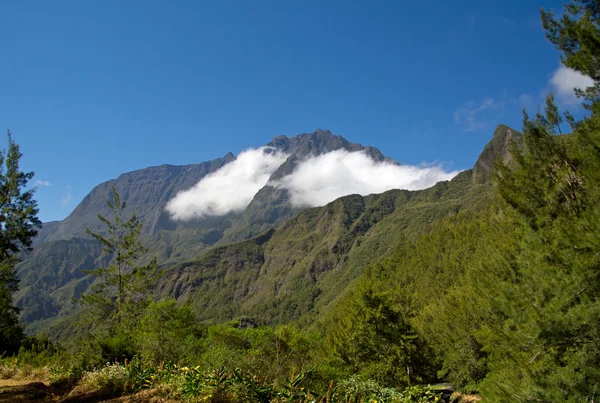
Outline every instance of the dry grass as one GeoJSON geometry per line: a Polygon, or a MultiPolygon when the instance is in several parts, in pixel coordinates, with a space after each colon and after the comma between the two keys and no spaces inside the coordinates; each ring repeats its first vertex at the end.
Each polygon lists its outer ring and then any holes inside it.
{"type": "Polygon", "coordinates": [[[28,380],[47,381],[49,376],[49,371],[47,367],[35,368],[29,365],[18,366],[12,363],[2,363],[0,366],[0,379],[5,380],[11,379],[12,380],[28,380]]]}
{"type": "Polygon", "coordinates": [[[449,403],[475,403],[481,401],[480,397],[476,395],[471,395],[463,394],[459,392],[454,392],[450,397],[449,403]]]}

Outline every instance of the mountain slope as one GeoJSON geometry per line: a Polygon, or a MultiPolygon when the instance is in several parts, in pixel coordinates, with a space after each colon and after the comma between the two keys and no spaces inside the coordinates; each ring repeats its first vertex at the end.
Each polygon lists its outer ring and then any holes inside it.
{"type": "MultiPolygon", "coordinates": [[[[351,152],[358,151],[363,151],[373,160],[379,162],[387,161],[392,163],[396,162],[384,156],[378,149],[350,142],[342,137],[334,135],[328,130],[318,129],[314,132],[309,134],[305,133],[294,137],[278,136],[266,145],[282,151],[291,156],[270,176],[269,183],[276,181],[293,172],[298,163],[309,156],[316,156],[337,150],[343,150],[351,152]]],[[[268,184],[259,190],[236,224],[226,232],[222,243],[231,242],[249,238],[269,229],[277,226],[304,209],[291,206],[288,189],[275,187],[268,184]]]]}
{"type": "Polygon", "coordinates": [[[492,189],[489,183],[479,184],[472,181],[472,171],[466,171],[450,182],[442,182],[429,189],[415,192],[392,190],[383,194],[364,197],[357,195],[346,196],[323,207],[305,210],[275,230],[269,230],[255,238],[213,249],[196,260],[178,265],[167,272],[158,287],[159,294],[190,302],[201,319],[212,321],[224,321],[240,315],[250,315],[261,321],[271,324],[300,320],[309,323],[338,296],[373,260],[383,258],[402,242],[426,230],[428,224],[447,215],[484,205],[492,189]]]}
{"type": "Polygon", "coordinates": [[[49,226],[45,224],[37,239],[38,243],[85,236],[86,227],[94,231],[103,229],[97,218],[98,214],[106,215],[111,211],[105,204],[113,185],[127,204],[126,214],[130,214],[135,211],[138,217],[144,224],[144,233],[154,233],[163,228],[170,228],[172,224],[164,212],[165,205],[177,192],[187,189],[192,186],[208,174],[217,170],[235,158],[230,152],[225,157],[202,163],[183,166],[164,165],[135,171],[120,175],[117,179],[104,182],[97,186],[86,196],[66,219],[60,222],[52,222],[49,226]]]}
{"type": "Polygon", "coordinates": [[[330,306],[368,265],[381,261],[391,254],[403,243],[427,231],[430,223],[463,210],[476,210],[485,208],[493,196],[493,186],[490,180],[495,160],[508,158],[509,139],[513,138],[519,143],[520,133],[501,124],[496,130],[492,139],[481,154],[473,170],[464,171],[449,182],[440,182],[431,188],[419,191],[393,190],[377,195],[366,196],[352,195],[341,198],[325,206],[303,211],[274,230],[269,230],[258,237],[213,249],[196,260],[178,265],[166,273],[158,286],[159,294],[190,302],[201,319],[211,321],[223,321],[242,315],[250,315],[259,321],[274,324],[297,320],[305,324],[311,323],[330,306]]]}
{"type": "MultiPolygon", "coordinates": [[[[156,286],[156,295],[177,297],[180,301],[190,301],[201,318],[208,321],[221,321],[241,315],[251,315],[270,324],[298,320],[308,324],[338,298],[347,286],[371,263],[386,256],[403,242],[427,230],[429,223],[464,209],[477,209],[486,204],[491,192],[490,174],[495,158],[507,158],[508,137],[518,132],[500,125],[472,170],[463,172],[452,180],[421,191],[392,190],[379,195],[343,197],[323,207],[304,210],[293,208],[284,190],[267,185],[258,192],[244,213],[180,223],[169,222],[162,209],[170,197],[157,192],[144,196],[142,189],[153,186],[151,171],[161,184],[165,182],[165,173],[175,175],[172,167],[165,166],[123,175],[115,182],[125,188],[130,181],[132,189],[124,193],[132,198],[133,207],[150,200],[139,215],[147,229],[143,240],[165,268],[170,268],[156,286]],[[132,182],[136,175],[141,176],[141,183],[136,186],[132,182]]],[[[92,214],[99,210],[99,194],[108,189],[106,182],[94,190],[64,223],[53,223],[54,234],[46,235],[32,256],[19,266],[23,289],[16,299],[31,330],[46,326],[56,319],[70,314],[72,307],[65,302],[72,296],[85,291],[90,281],[81,271],[104,262],[108,257],[86,243],[90,239],[76,238],[60,240],[68,227],[75,235],[92,214]]],[[[389,161],[376,149],[351,143],[340,137],[321,130],[293,138],[277,137],[269,145],[292,154],[271,177],[276,179],[290,172],[302,157],[340,149],[351,151],[363,150],[377,161],[389,161]]],[[[168,188],[172,195],[176,187],[193,182],[183,174],[185,167],[178,167],[178,180],[168,188]]],[[[224,163],[226,159],[221,159],[191,171],[204,174],[224,163]]]]}
{"type": "MultiPolygon", "coordinates": [[[[57,301],[58,295],[81,292],[90,284],[88,280],[82,282],[83,271],[101,263],[102,250],[82,249],[81,245],[91,242],[84,229],[88,228],[95,232],[102,232],[103,228],[97,219],[97,214],[106,215],[110,212],[105,202],[113,185],[127,204],[126,214],[136,213],[143,226],[142,240],[163,265],[169,265],[194,258],[215,245],[222,245],[234,240],[247,239],[266,229],[273,228],[303,209],[293,208],[285,191],[268,185],[261,189],[243,213],[233,212],[223,216],[202,218],[184,222],[172,221],[165,210],[167,203],[179,192],[190,188],[207,175],[214,172],[236,158],[230,152],[225,157],[203,163],[184,166],[157,166],[123,174],[116,179],[102,183],[93,189],[64,221],[46,223],[35,241],[35,252],[18,266],[22,287],[28,291],[16,295],[16,303],[22,310],[22,319],[27,323],[61,314],[61,303],[57,301]],[[49,291],[44,279],[56,276],[52,283],[54,288],[49,291]]],[[[276,179],[292,171],[299,160],[310,155],[319,155],[333,150],[364,151],[377,161],[388,160],[377,149],[352,143],[340,136],[319,129],[315,132],[302,134],[295,137],[278,136],[265,146],[280,150],[290,156],[270,178],[276,179]]]]}

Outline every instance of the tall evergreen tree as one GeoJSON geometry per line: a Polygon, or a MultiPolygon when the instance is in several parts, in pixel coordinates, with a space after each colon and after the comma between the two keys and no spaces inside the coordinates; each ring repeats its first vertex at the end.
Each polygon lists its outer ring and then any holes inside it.
{"type": "Polygon", "coordinates": [[[41,224],[37,216],[38,211],[37,202],[33,199],[34,189],[24,190],[33,176],[33,172],[22,172],[19,167],[19,161],[22,155],[18,146],[12,138],[10,130],[8,130],[8,150],[0,151],[0,356],[6,353],[11,353],[18,349],[20,341],[23,336],[23,331],[19,323],[17,308],[12,305],[12,295],[18,288],[18,279],[14,266],[19,262],[21,252],[31,250],[32,240],[41,224]]]}
{"type": "Polygon", "coordinates": [[[87,327],[92,328],[93,332],[110,358],[118,358],[124,354],[122,350],[131,345],[132,333],[150,299],[147,294],[148,286],[158,275],[156,258],[152,258],[149,263],[144,264],[148,251],[139,240],[142,226],[134,212],[129,218],[125,217],[126,202],[122,200],[113,186],[111,199],[106,202],[111,211],[111,217],[107,218],[98,214],[98,219],[107,227],[104,233],[95,233],[88,229],[87,233],[97,240],[103,247],[106,253],[113,257],[108,267],[99,267],[87,272],[98,279],[89,291],[77,301],[88,308],[87,327]]]}
{"type": "MultiPolygon", "coordinates": [[[[499,192],[506,203],[504,209],[507,219],[521,225],[515,260],[511,268],[512,276],[498,276],[491,286],[482,286],[482,292],[489,296],[503,320],[487,325],[478,338],[489,355],[489,372],[482,386],[482,394],[493,401],[593,401],[600,383],[600,321],[600,312],[598,271],[600,267],[600,208],[597,203],[600,195],[600,155],[597,147],[600,131],[589,129],[588,124],[599,122],[596,113],[577,126],[571,137],[556,136],[557,109],[551,96],[547,101],[546,113],[530,120],[525,114],[524,129],[524,150],[512,150],[518,166],[513,170],[507,167],[499,169],[497,177],[499,192]]],[[[491,261],[487,268],[489,273],[504,273],[491,261]]]]}
{"type": "Polygon", "coordinates": [[[591,88],[583,88],[576,91],[579,96],[587,100],[586,107],[598,113],[600,106],[597,101],[600,100],[600,52],[600,2],[596,0],[574,0],[569,4],[564,5],[565,11],[561,19],[556,19],[551,11],[542,10],[541,14],[543,26],[546,31],[546,36],[557,48],[561,53],[562,62],[568,67],[588,76],[595,82],[591,88]]]}

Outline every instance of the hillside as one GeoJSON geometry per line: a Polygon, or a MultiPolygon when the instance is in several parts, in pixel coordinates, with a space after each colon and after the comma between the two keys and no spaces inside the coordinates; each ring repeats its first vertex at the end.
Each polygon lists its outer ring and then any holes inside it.
{"type": "MultiPolygon", "coordinates": [[[[176,297],[180,303],[188,300],[202,321],[220,322],[241,316],[249,316],[262,323],[273,324],[294,321],[309,325],[336,300],[370,263],[382,260],[405,242],[426,231],[431,222],[464,210],[476,210],[486,206],[491,196],[491,182],[478,180],[473,170],[467,170],[450,180],[421,191],[391,190],[382,194],[365,196],[352,195],[341,198],[323,207],[307,209],[275,228],[278,220],[268,223],[261,221],[261,215],[247,215],[267,229],[254,238],[230,243],[219,241],[208,251],[191,260],[173,264],[160,255],[166,272],[156,285],[156,295],[176,297]]],[[[23,274],[27,292],[20,294],[18,301],[28,301],[27,306],[42,307],[43,316],[25,309],[22,316],[33,315],[29,329],[38,329],[51,325],[55,318],[69,316],[74,308],[71,304],[64,305],[64,295],[78,295],[90,283],[79,269],[88,268],[101,254],[93,250],[86,261],[68,260],[76,269],[66,274],[57,256],[64,253],[47,243],[40,245],[30,260],[25,262],[24,274],[33,267],[42,267],[44,272],[61,273],[51,287],[39,282],[34,284],[23,274]],[[38,264],[41,258],[48,262],[47,254],[54,256],[46,266],[38,264]]],[[[496,144],[507,145],[510,137],[518,132],[500,125],[476,164],[481,176],[493,167],[493,161],[506,155],[505,147],[490,146],[496,144]]],[[[168,237],[171,256],[178,250],[200,250],[190,229],[180,229],[168,237]]],[[[259,194],[280,192],[267,186],[259,194]]],[[[278,208],[275,203],[266,205],[258,211],[278,208]]],[[[166,229],[157,233],[166,244],[166,229]]],[[[374,149],[369,149],[378,158],[386,158],[374,149]]],[[[252,210],[258,194],[244,214],[252,210]]],[[[287,169],[292,157],[279,169],[287,169]]],[[[242,215],[242,225],[236,228],[248,228],[242,215]]],[[[328,146],[321,144],[321,149],[326,150],[328,146]]]]}
{"type": "MultiPolygon", "coordinates": [[[[34,251],[18,267],[22,290],[15,297],[15,302],[22,310],[21,318],[32,331],[46,325],[35,323],[56,316],[72,296],[76,297],[90,285],[83,272],[108,259],[98,247],[91,247],[89,237],[85,233],[86,228],[100,233],[103,229],[97,218],[98,214],[105,215],[109,213],[106,200],[113,185],[127,203],[126,214],[135,213],[143,225],[143,240],[162,265],[170,265],[197,257],[206,249],[233,241],[247,239],[265,230],[275,227],[305,208],[293,207],[285,190],[268,185],[261,188],[244,212],[234,212],[221,216],[210,216],[184,221],[173,221],[165,210],[167,203],[179,192],[190,188],[200,180],[236,159],[231,152],[224,157],[203,163],[184,166],[163,165],[123,174],[116,179],[102,183],[91,191],[64,221],[45,223],[34,243],[34,251]]],[[[294,170],[295,164],[306,157],[319,155],[336,150],[357,151],[364,150],[374,161],[391,161],[374,148],[352,143],[340,136],[333,135],[330,131],[318,129],[314,132],[301,134],[294,137],[278,136],[266,145],[290,156],[273,174],[270,181],[275,180],[294,170]]]]}

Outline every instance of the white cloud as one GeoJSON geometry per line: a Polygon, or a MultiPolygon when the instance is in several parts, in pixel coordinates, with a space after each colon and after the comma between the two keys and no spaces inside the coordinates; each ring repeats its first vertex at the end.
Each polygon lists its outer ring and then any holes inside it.
{"type": "Polygon", "coordinates": [[[554,73],[549,82],[554,86],[557,95],[563,103],[575,103],[579,102],[574,92],[574,88],[584,89],[594,85],[594,81],[589,77],[582,74],[565,66],[560,66],[554,73]]]}
{"type": "Polygon", "coordinates": [[[37,180],[35,183],[36,186],[48,187],[52,185],[49,181],[47,181],[37,180]]]}
{"type": "Polygon", "coordinates": [[[267,182],[269,178],[286,159],[288,155],[266,147],[255,149],[250,149],[240,153],[238,157],[218,170],[206,176],[190,189],[178,193],[168,204],[166,208],[172,218],[176,220],[187,220],[209,216],[217,216],[226,214],[233,211],[240,211],[246,208],[254,196],[267,182]]]}
{"type": "Polygon", "coordinates": [[[462,125],[465,131],[475,131],[487,128],[487,122],[481,119],[478,115],[484,111],[498,106],[495,102],[493,98],[487,97],[482,99],[480,103],[469,102],[456,110],[454,114],[454,119],[455,123],[462,125]]]}
{"type": "Polygon", "coordinates": [[[296,206],[319,206],[324,205],[340,197],[351,194],[357,194],[366,195],[374,193],[380,193],[392,189],[406,189],[410,190],[423,189],[431,186],[440,181],[449,180],[459,172],[446,172],[438,166],[429,166],[423,167],[403,165],[397,165],[386,162],[376,162],[363,152],[350,152],[343,150],[338,150],[318,156],[309,158],[298,165],[293,173],[273,184],[279,187],[286,188],[290,191],[292,203],[296,206]]]}
{"type": "Polygon", "coordinates": [[[67,185],[66,189],[67,193],[61,197],[61,207],[63,208],[67,207],[70,203],[72,199],[71,191],[71,187],[67,185]]]}

